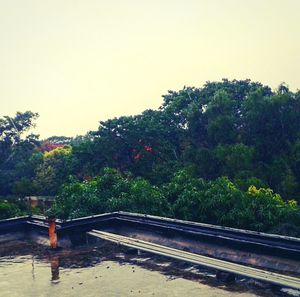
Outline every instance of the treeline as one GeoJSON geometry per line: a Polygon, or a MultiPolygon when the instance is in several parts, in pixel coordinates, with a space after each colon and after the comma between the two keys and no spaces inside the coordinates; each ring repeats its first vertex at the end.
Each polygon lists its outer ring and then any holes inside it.
{"type": "MultiPolygon", "coordinates": [[[[163,102],[159,110],[147,110],[136,116],[121,117],[101,122],[97,131],[91,131],[84,136],[75,138],[55,137],[40,141],[37,136],[28,133],[38,115],[31,112],[17,113],[15,118],[4,117],[0,122],[0,195],[59,195],[55,209],[62,216],[71,217],[114,209],[124,209],[133,211],[162,214],[199,221],[263,230],[286,224],[285,216],[278,213],[279,209],[300,211],[295,202],[300,200],[300,91],[292,92],[284,85],[280,85],[277,90],[249,80],[224,80],[220,82],[208,82],[201,88],[185,87],[178,92],[170,91],[163,97],[163,102]],[[95,205],[103,204],[103,208],[95,207],[89,211],[83,193],[81,197],[76,190],[98,184],[98,179],[103,178],[103,168],[113,168],[129,184],[126,190],[116,193],[111,205],[103,192],[97,190],[95,205]],[[144,192],[138,194],[142,197],[147,191],[147,185],[156,191],[154,196],[148,195],[151,201],[161,201],[163,209],[159,210],[145,207],[146,201],[139,203],[131,192],[129,185],[144,182],[144,192]],[[183,183],[189,186],[189,179],[201,184],[204,187],[193,192],[186,190],[171,197],[166,189],[184,172],[188,177],[183,183]],[[268,225],[266,218],[260,220],[253,214],[256,206],[250,207],[251,203],[259,203],[255,197],[270,196],[268,212],[264,207],[257,206],[257,212],[266,214],[272,224],[268,225]],[[220,193],[202,194],[220,183],[226,183],[234,193],[234,199],[220,193]],[[75,191],[74,201],[79,199],[76,209],[67,210],[70,202],[65,193],[72,197],[71,189],[75,191]],[[238,217],[243,213],[246,217],[251,216],[256,222],[238,217]],[[217,204],[215,195],[220,196],[217,204]],[[218,211],[225,214],[212,214],[218,211]],[[21,136],[27,132],[26,138],[21,136]]],[[[289,223],[295,226],[297,215],[293,215],[289,223]]],[[[277,231],[285,233],[289,231],[277,231]]]]}

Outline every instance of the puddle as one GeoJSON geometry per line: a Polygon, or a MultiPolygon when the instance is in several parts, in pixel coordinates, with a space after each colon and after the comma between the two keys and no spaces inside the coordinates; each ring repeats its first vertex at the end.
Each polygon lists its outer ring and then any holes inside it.
{"type": "MultiPolygon", "coordinates": [[[[25,258],[16,257],[1,264],[0,280],[1,296],[4,297],[39,296],[39,297],[48,296],[137,296],[229,296],[229,293],[221,289],[214,288],[191,281],[180,278],[175,279],[171,281],[165,276],[157,272],[148,270],[140,267],[109,261],[104,261],[92,267],[86,268],[58,269],[58,259],[53,260],[50,264],[46,262],[37,261],[30,257],[25,258]]],[[[254,295],[242,293],[236,296],[254,296],[254,295]]]]}
{"type": "Polygon", "coordinates": [[[95,246],[84,246],[71,249],[64,249],[54,252],[43,246],[23,241],[17,241],[0,245],[0,279],[1,297],[42,297],[58,296],[62,297],[75,296],[93,297],[98,296],[112,297],[125,296],[156,296],[160,297],[169,296],[186,296],[191,297],[206,296],[210,297],[217,296],[247,297],[256,296],[288,296],[281,291],[274,293],[268,287],[256,291],[239,284],[228,286],[218,283],[214,277],[208,277],[208,273],[197,267],[188,268],[185,263],[175,262],[168,262],[162,257],[153,257],[148,254],[136,255],[127,253],[126,249],[107,243],[95,246]]]}

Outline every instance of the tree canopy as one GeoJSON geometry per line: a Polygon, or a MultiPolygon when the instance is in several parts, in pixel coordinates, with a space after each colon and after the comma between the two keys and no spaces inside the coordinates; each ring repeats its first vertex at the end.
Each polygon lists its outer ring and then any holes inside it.
{"type": "Polygon", "coordinates": [[[217,82],[207,82],[200,88],[186,87],[178,91],[168,91],[163,97],[163,102],[158,110],[147,110],[135,116],[124,116],[100,122],[97,130],[75,138],[56,136],[40,141],[36,135],[28,133],[38,115],[32,112],[18,113],[14,118],[4,117],[0,120],[0,195],[57,195],[57,200],[52,211],[65,218],[118,209],[159,214],[206,222],[259,230],[288,233],[287,229],[294,234],[299,221],[300,181],[300,91],[292,92],[284,83],[275,90],[258,82],[247,80],[224,80],[217,82]]]}

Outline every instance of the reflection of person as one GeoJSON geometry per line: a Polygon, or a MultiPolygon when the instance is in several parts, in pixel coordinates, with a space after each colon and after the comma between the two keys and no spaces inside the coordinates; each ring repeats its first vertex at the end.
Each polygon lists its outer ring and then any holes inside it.
{"type": "Polygon", "coordinates": [[[50,260],[51,266],[52,281],[60,279],[59,278],[59,260],[58,256],[52,256],[50,260]]]}

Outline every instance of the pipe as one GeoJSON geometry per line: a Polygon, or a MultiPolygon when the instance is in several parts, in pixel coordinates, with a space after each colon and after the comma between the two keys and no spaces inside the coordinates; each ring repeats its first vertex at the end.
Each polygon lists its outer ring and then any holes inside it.
{"type": "Polygon", "coordinates": [[[50,218],[49,216],[48,220],[49,228],[49,236],[51,249],[56,249],[57,247],[57,241],[56,224],[56,219],[54,218],[50,218]]]}

